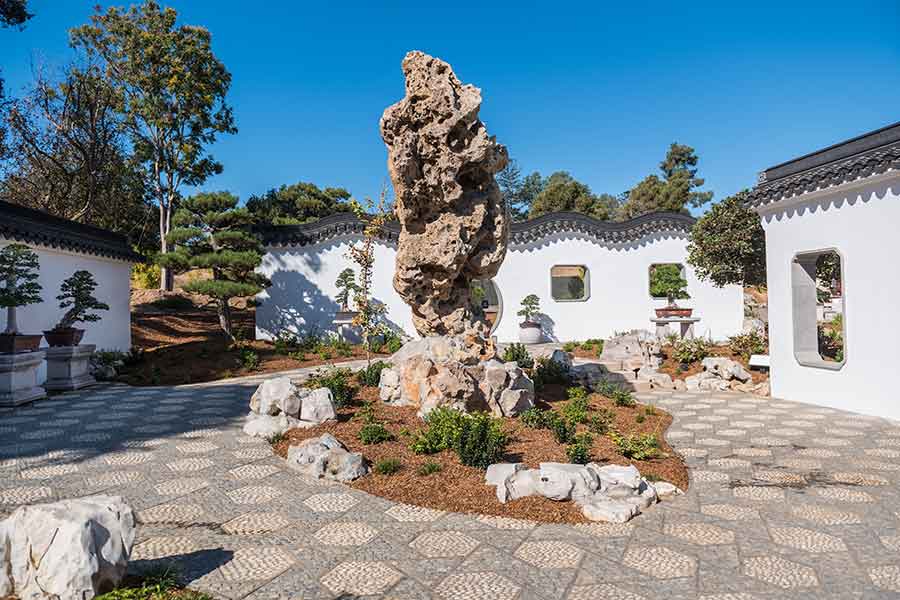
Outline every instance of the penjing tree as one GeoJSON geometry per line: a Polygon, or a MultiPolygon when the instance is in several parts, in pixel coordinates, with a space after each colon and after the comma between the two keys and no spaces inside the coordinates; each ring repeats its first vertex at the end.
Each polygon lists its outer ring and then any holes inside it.
{"type": "Polygon", "coordinates": [[[246,209],[238,206],[238,198],[229,192],[198,193],[182,201],[173,218],[173,227],[167,238],[168,243],[174,246],[175,250],[157,257],[160,265],[176,272],[184,272],[193,269],[209,269],[212,273],[211,279],[195,280],[182,286],[185,291],[209,296],[215,299],[221,328],[229,338],[233,339],[230,299],[255,295],[271,284],[268,278],[254,271],[261,264],[263,250],[260,241],[250,233],[251,216],[246,209]]]}

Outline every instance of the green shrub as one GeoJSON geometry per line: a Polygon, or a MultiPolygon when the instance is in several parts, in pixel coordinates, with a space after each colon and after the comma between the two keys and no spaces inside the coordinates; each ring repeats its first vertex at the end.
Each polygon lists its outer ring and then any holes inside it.
{"type": "Polygon", "coordinates": [[[300,362],[304,362],[308,360],[308,356],[304,352],[297,350],[299,351],[292,351],[287,354],[288,357],[292,359],[300,362]]]}
{"type": "Polygon", "coordinates": [[[567,383],[569,379],[566,367],[560,363],[552,360],[548,357],[541,357],[536,360],[532,378],[536,389],[549,384],[563,384],[567,383]]]}
{"type": "Polygon", "coordinates": [[[755,330],[733,336],[728,339],[729,348],[733,353],[741,356],[745,359],[749,359],[752,354],[764,354],[768,353],[768,343],[765,335],[755,330]]]}
{"type": "Polygon", "coordinates": [[[576,425],[566,418],[561,416],[558,413],[554,412],[549,424],[549,428],[553,434],[556,441],[561,444],[568,444],[575,435],[576,425]]]}
{"type": "Polygon", "coordinates": [[[593,338],[585,341],[581,343],[581,348],[588,350],[594,350],[596,355],[599,356],[602,352],[604,345],[604,340],[597,338],[593,338]]]}
{"type": "Polygon", "coordinates": [[[633,407],[637,403],[633,397],[632,392],[612,382],[605,380],[596,385],[596,391],[602,395],[612,400],[617,406],[624,407],[633,407]]]}
{"type": "Polygon", "coordinates": [[[372,337],[369,341],[369,348],[371,352],[392,354],[400,350],[403,345],[403,340],[399,334],[391,330],[385,328],[379,335],[372,337]]]}
{"type": "Polygon", "coordinates": [[[276,336],[273,342],[275,353],[281,355],[290,355],[293,350],[298,346],[298,339],[292,332],[285,330],[280,330],[276,336]]]}
{"type": "Polygon", "coordinates": [[[315,331],[308,331],[299,338],[297,342],[297,346],[299,350],[305,353],[317,353],[323,344],[322,337],[315,331]]]}
{"type": "Polygon", "coordinates": [[[338,356],[343,357],[348,357],[352,355],[352,345],[347,341],[337,337],[333,337],[330,341],[328,345],[331,351],[338,356]]]}
{"type": "Polygon", "coordinates": [[[548,428],[553,414],[552,411],[535,407],[533,407],[523,412],[520,416],[520,419],[525,426],[532,429],[543,429],[548,428]]]}
{"type": "Polygon", "coordinates": [[[575,351],[580,346],[579,342],[571,341],[563,344],[562,349],[566,352],[570,353],[575,351]]]}
{"type": "Polygon", "coordinates": [[[332,352],[330,348],[326,346],[318,348],[317,353],[321,360],[329,360],[333,358],[332,352]]]}
{"type": "Polygon", "coordinates": [[[646,417],[645,418],[645,414],[641,413],[638,413],[635,417],[635,421],[640,424],[644,422],[646,417]]]}
{"type": "Polygon", "coordinates": [[[589,404],[589,398],[587,390],[579,386],[570,388],[567,391],[569,401],[562,410],[564,417],[573,423],[580,424],[587,422],[588,418],[589,404]]]}
{"type": "Polygon", "coordinates": [[[451,408],[439,407],[432,410],[425,418],[426,429],[418,432],[409,447],[415,454],[431,454],[455,447],[463,427],[463,423],[466,419],[467,415],[451,408]]]}
{"type": "Polygon", "coordinates": [[[593,437],[588,433],[584,432],[574,436],[572,443],[566,447],[566,453],[570,462],[576,464],[587,464],[591,459],[591,450],[593,442],[593,437]]]}
{"type": "Polygon", "coordinates": [[[683,364],[688,364],[700,361],[709,356],[711,344],[706,340],[702,338],[693,338],[689,339],[681,339],[676,342],[673,347],[673,358],[683,364]]]}
{"type": "Polygon", "coordinates": [[[305,386],[313,389],[323,387],[328,388],[332,394],[335,406],[339,408],[347,406],[351,404],[357,391],[356,387],[352,385],[354,376],[353,371],[347,368],[333,368],[325,371],[318,371],[311,376],[307,381],[305,386]]]}
{"type": "Polygon", "coordinates": [[[402,467],[402,463],[399,459],[393,458],[388,458],[377,461],[373,466],[373,469],[375,473],[383,475],[391,475],[397,473],[402,467]]]}
{"type": "Polygon", "coordinates": [[[591,415],[589,421],[589,426],[591,430],[600,435],[606,434],[612,426],[615,420],[615,414],[612,410],[605,408],[600,408],[591,415]]]}
{"type": "Polygon", "coordinates": [[[161,310],[181,311],[179,310],[191,310],[195,308],[193,301],[189,298],[185,296],[173,294],[174,295],[167,295],[150,303],[154,307],[161,310]]]}
{"type": "Polygon", "coordinates": [[[611,432],[609,435],[616,446],[618,452],[624,457],[639,460],[644,460],[658,456],[658,441],[655,434],[634,434],[623,436],[616,432],[611,432]]]}
{"type": "Polygon", "coordinates": [[[483,469],[501,460],[509,441],[507,436],[502,428],[502,422],[486,413],[476,413],[470,415],[465,419],[456,444],[456,450],[462,464],[483,469]]]}
{"type": "Polygon", "coordinates": [[[247,348],[243,348],[240,352],[241,363],[244,369],[254,371],[259,369],[260,365],[260,361],[259,356],[255,350],[247,348]]]}
{"type": "Polygon", "coordinates": [[[211,600],[210,596],[197,592],[177,589],[179,576],[177,572],[169,566],[150,570],[144,573],[137,584],[126,587],[119,588],[101,595],[95,596],[96,600],[176,600],[211,600]]]}
{"type": "Polygon", "coordinates": [[[145,263],[136,263],[132,265],[132,273],[131,278],[134,288],[139,289],[158,289],[160,285],[160,276],[161,274],[159,265],[151,262],[145,263]]]}
{"type": "Polygon", "coordinates": [[[513,343],[505,348],[502,358],[503,362],[516,362],[521,369],[531,369],[534,365],[534,361],[524,344],[518,343],[513,343]]]}
{"type": "Polygon", "coordinates": [[[390,363],[378,360],[372,363],[358,372],[357,375],[357,381],[364,386],[374,387],[379,385],[381,373],[382,370],[391,366],[390,363]]]}
{"type": "Polygon", "coordinates": [[[364,445],[370,445],[395,440],[394,436],[385,428],[383,424],[375,422],[371,422],[364,425],[358,433],[358,438],[364,445]]]}
{"type": "Polygon", "coordinates": [[[267,437],[266,440],[270,445],[275,445],[286,439],[286,433],[275,433],[272,435],[267,437]]]}
{"type": "Polygon", "coordinates": [[[420,466],[417,472],[420,476],[428,476],[439,472],[442,470],[442,466],[440,463],[429,461],[420,466]]]}

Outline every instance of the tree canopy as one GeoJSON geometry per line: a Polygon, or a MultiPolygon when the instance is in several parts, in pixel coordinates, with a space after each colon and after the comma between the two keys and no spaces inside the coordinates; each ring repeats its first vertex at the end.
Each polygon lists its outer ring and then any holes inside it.
{"type": "Polygon", "coordinates": [[[562,211],[580,212],[602,220],[612,220],[617,219],[620,207],[618,198],[608,194],[595,195],[587,185],[578,181],[567,172],[562,171],[554,173],[542,182],[541,190],[534,199],[530,208],[529,217],[533,218],[548,213],[562,211]]]}
{"type": "Polygon", "coordinates": [[[0,0],[0,24],[4,27],[20,27],[28,20],[34,16],[27,11],[27,0],[0,0]]]}
{"type": "Polygon", "coordinates": [[[712,199],[713,193],[709,191],[699,191],[706,181],[696,176],[698,170],[696,166],[699,160],[693,148],[674,142],[670,147],[665,158],[659,165],[662,177],[652,174],[648,176],[627,193],[627,198],[622,207],[623,218],[632,218],[648,213],[660,211],[685,212],[688,206],[698,208],[712,199]]]}
{"type": "MultiPolygon", "coordinates": [[[[146,186],[159,206],[159,230],[162,253],[168,252],[167,235],[171,226],[172,209],[179,198],[182,186],[198,186],[209,177],[222,171],[222,167],[206,149],[221,133],[236,133],[232,111],[225,98],[231,83],[231,75],[211,50],[211,33],[202,27],[176,24],[177,12],[170,8],[162,8],[154,0],[146,0],[141,4],[125,9],[112,7],[91,17],[91,23],[72,29],[69,37],[73,47],[85,50],[90,59],[98,61],[107,79],[122,99],[123,128],[128,132],[136,161],[142,165],[146,186]]],[[[161,285],[170,290],[171,279],[163,275],[161,285]]]]}
{"type": "Polygon", "coordinates": [[[694,225],[688,247],[688,260],[701,280],[708,280],[720,287],[731,284],[751,286],[766,285],[765,235],[761,226],[759,216],[745,205],[747,191],[742,191],[715,204],[694,225]]]}
{"type": "Polygon", "coordinates": [[[291,185],[283,185],[276,189],[271,189],[261,196],[253,196],[248,199],[246,206],[256,223],[282,225],[312,222],[332,214],[351,211],[351,205],[347,202],[351,195],[345,188],[329,188],[322,189],[310,182],[301,182],[291,185]]]}

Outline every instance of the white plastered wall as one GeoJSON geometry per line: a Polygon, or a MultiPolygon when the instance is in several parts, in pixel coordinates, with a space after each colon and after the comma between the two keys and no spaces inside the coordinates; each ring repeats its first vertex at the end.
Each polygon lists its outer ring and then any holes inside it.
{"type": "MultiPolygon", "coordinates": [[[[540,297],[545,329],[553,339],[564,341],[610,336],[615,332],[638,328],[652,330],[652,308],[664,306],[666,302],[649,296],[649,265],[656,263],[685,263],[690,300],[680,301],[680,305],[692,307],[701,319],[696,328],[696,334],[723,339],[740,331],[743,317],[742,290],[738,285],[720,288],[698,281],[687,261],[686,239],[682,237],[655,236],[621,247],[607,247],[585,237],[572,234],[549,237],[540,242],[510,249],[495,281],[502,298],[503,312],[495,334],[501,342],[517,341],[519,317],[515,316],[522,298],[533,293],[540,297]],[[584,264],[590,271],[590,298],[584,302],[555,302],[550,295],[550,267],[559,264],[584,264]]],[[[296,332],[308,329],[333,330],[332,319],[337,308],[335,281],[340,271],[352,265],[346,256],[350,244],[359,237],[347,236],[303,247],[269,247],[259,270],[272,279],[273,285],[258,297],[263,303],[257,310],[257,338],[270,340],[281,328],[296,332]]],[[[392,283],[396,251],[391,245],[377,244],[373,297],[388,306],[388,319],[396,326],[414,336],[410,309],[393,290],[392,283]]]]}
{"type": "MultiPolygon", "coordinates": [[[[96,322],[77,324],[76,327],[85,329],[82,344],[95,344],[98,349],[127,351],[131,346],[130,285],[131,263],[87,254],[76,253],[25,243],[38,254],[40,266],[39,281],[42,287],[42,303],[17,308],[17,319],[19,332],[29,334],[39,334],[57,324],[66,310],[60,308],[56,297],[59,293],[60,283],[78,270],[86,270],[92,273],[98,284],[94,294],[97,299],[109,305],[110,311],[97,311],[102,320],[96,322]]],[[[6,309],[0,309],[0,331],[6,328],[6,309]]],[[[0,238],[0,248],[14,242],[9,239],[0,238]]],[[[41,366],[40,381],[45,380],[45,367],[41,366]]],[[[47,345],[42,339],[42,347],[47,345]]]]}
{"type": "Polygon", "coordinates": [[[900,361],[900,323],[894,314],[896,298],[900,297],[900,278],[896,261],[900,247],[900,173],[892,173],[775,203],[759,209],[766,235],[768,282],[768,295],[772,396],[875,415],[900,418],[900,398],[885,376],[895,371],[900,361]],[[836,248],[843,257],[845,346],[845,363],[838,371],[801,365],[794,354],[791,276],[791,262],[797,253],[836,248]]]}

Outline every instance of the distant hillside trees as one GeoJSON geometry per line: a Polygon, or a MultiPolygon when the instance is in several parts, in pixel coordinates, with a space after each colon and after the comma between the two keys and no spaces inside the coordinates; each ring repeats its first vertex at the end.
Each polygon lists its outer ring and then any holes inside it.
{"type": "Polygon", "coordinates": [[[321,189],[313,183],[301,182],[291,185],[285,185],[271,189],[261,196],[253,196],[248,199],[246,206],[255,223],[281,225],[308,223],[336,213],[351,211],[350,198],[350,192],[343,188],[329,188],[321,189]]]}

